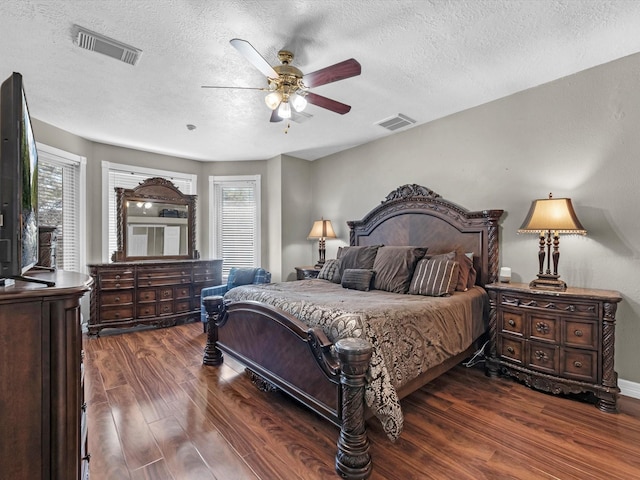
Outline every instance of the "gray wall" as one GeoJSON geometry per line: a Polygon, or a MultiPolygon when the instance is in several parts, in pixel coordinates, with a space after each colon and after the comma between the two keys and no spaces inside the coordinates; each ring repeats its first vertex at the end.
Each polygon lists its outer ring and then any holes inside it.
{"type": "Polygon", "coordinates": [[[327,258],[334,256],[338,246],[348,242],[347,220],[359,219],[396,187],[406,183],[416,183],[429,187],[444,197],[470,209],[505,209],[501,232],[500,265],[512,267],[514,281],[530,282],[537,274],[537,235],[517,235],[532,200],[546,197],[551,191],[555,197],[571,197],[578,216],[588,232],[588,236],[561,236],[559,274],[571,286],[618,290],[624,299],[617,312],[616,351],[616,369],[622,379],[640,382],[640,357],[637,352],[640,344],[640,224],[638,220],[640,160],[640,58],[638,54],[547,84],[313,162],[313,179],[331,179],[331,187],[314,191],[313,212],[333,221],[340,239],[327,242],[327,258]]]}
{"type": "MultiPolygon", "coordinates": [[[[207,256],[209,221],[207,181],[209,175],[262,174],[262,213],[263,265],[275,272],[274,279],[293,279],[293,266],[315,264],[318,243],[305,240],[312,222],[321,217],[331,219],[339,239],[327,240],[327,258],[334,257],[338,247],[349,242],[346,221],[361,218],[397,186],[407,183],[419,183],[468,209],[505,209],[501,232],[501,264],[512,268],[514,281],[530,282],[537,272],[537,237],[516,234],[532,200],[552,194],[556,197],[570,197],[588,233],[586,237],[562,236],[559,274],[571,286],[617,290],[625,297],[617,313],[616,368],[622,379],[640,383],[640,361],[636,351],[640,342],[640,284],[637,280],[640,255],[640,227],[635,210],[640,202],[638,187],[640,140],[637,129],[640,124],[640,55],[633,55],[385,138],[310,163],[283,155],[260,162],[223,162],[201,163],[180,159],[180,171],[199,174],[198,248],[207,256]]],[[[101,244],[100,160],[173,170],[178,169],[175,158],[88,142],[41,122],[34,121],[35,136],[40,142],[87,157],[88,186],[89,260],[99,260],[101,244]]],[[[405,112],[419,118],[419,112],[405,112]]]]}

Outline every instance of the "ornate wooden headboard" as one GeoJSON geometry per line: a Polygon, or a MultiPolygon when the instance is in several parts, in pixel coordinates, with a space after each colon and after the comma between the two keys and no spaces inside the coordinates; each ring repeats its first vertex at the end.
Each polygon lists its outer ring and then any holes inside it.
{"type": "Polygon", "coordinates": [[[482,285],[497,281],[499,262],[499,232],[498,223],[504,210],[495,210],[469,211],[449,201],[442,199],[440,195],[425,187],[414,184],[406,184],[393,191],[375,208],[361,220],[346,222],[350,228],[350,245],[361,245],[426,246],[429,254],[446,253],[458,247],[474,254],[474,266],[477,272],[477,284],[482,285]]]}

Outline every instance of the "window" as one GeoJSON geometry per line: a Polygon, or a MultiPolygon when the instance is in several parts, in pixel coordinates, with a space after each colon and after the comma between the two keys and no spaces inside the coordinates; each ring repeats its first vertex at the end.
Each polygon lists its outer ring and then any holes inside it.
{"type": "Polygon", "coordinates": [[[170,180],[183,194],[196,194],[197,188],[197,179],[196,175],[118,164],[102,161],[103,201],[103,262],[109,262],[112,254],[117,250],[116,204],[115,187],[134,188],[146,179],[154,177],[160,177],[170,180]]]}
{"type": "Polygon", "coordinates": [[[56,266],[61,269],[81,272],[85,271],[86,257],[86,231],[84,227],[86,186],[86,158],[38,143],[38,225],[44,225],[55,226],[57,235],[56,256],[56,266]]]}
{"type": "Polygon", "coordinates": [[[253,176],[215,176],[209,177],[212,218],[213,216],[210,250],[215,258],[223,258],[223,277],[227,276],[231,267],[255,267],[260,265],[260,175],[253,176]]]}

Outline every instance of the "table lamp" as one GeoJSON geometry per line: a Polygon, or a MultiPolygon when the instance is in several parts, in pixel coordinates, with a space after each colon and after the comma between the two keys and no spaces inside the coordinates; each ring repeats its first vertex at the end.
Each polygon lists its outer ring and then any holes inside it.
{"type": "Polygon", "coordinates": [[[308,236],[308,240],[319,239],[319,259],[314,268],[321,268],[325,262],[325,238],[336,238],[336,236],[330,220],[324,220],[322,217],[321,220],[315,221],[308,236]]]}

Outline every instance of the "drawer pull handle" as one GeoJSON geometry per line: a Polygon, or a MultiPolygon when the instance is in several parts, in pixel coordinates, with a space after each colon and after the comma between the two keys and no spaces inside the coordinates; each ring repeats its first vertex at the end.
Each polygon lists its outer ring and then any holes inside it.
{"type": "Polygon", "coordinates": [[[516,326],[515,325],[515,321],[513,319],[509,319],[508,322],[508,324],[512,327],[516,326]]]}
{"type": "Polygon", "coordinates": [[[511,354],[515,353],[515,351],[513,347],[509,346],[507,348],[507,352],[511,354]]]}
{"type": "Polygon", "coordinates": [[[120,318],[120,313],[115,313],[115,318],[120,318]]]}
{"type": "Polygon", "coordinates": [[[526,302],[528,303],[523,303],[523,306],[532,307],[533,307],[537,306],[537,302],[532,300],[533,301],[526,302]]]}
{"type": "Polygon", "coordinates": [[[536,351],[535,352],[535,356],[536,360],[543,362],[547,362],[549,359],[548,355],[545,352],[538,350],[536,351]]]}
{"type": "Polygon", "coordinates": [[[122,277],[120,275],[116,275],[115,278],[117,280],[118,280],[122,277]]]}
{"type": "Polygon", "coordinates": [[[86,412],[87,408],[87,404],[86,402],[82,404],[81,409],[84,412],[86,412]]]}
{"type": "Polygon", "coordinates": [[[583,366],[582,362],[578,361],[574,361],[574,366],[577,368],[581,368],[583,366]]]}
{"type": "Polygon", "coordinates": [[[115,297],[115,302],[120,302],[120,297],[115,297]]]}
{"type": "Polygon", "coordinates": [[[116,288],[120,288],[120,283],[116,283],[115,286],[116,288]]]}
{"type": "Polygon", "coordinates": [[[543,334],[548,334],[550,329],[549,325],[547,323],[543,322],[537,322],[536,325],[536,331],[543,334]]]}
{"type": "Polygon", "coordinates": [[[148,285],[150,286],[152,283],[151,281],[148,281],[147,284],[148,285]]]}
{"type": "Polygon", "coordinates": [[[578,329],[574,331],[574,335],[578,337],[582,337],[583,335],[583,334],[582,330],[578,330],[578,329]]]}

